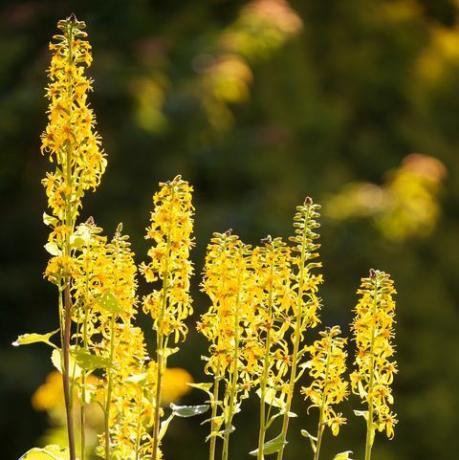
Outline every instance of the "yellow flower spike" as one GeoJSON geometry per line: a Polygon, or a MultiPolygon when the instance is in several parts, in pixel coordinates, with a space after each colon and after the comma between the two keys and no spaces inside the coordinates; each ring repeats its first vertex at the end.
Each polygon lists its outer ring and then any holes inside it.
{"type": "Polygon", "coordinates": [[[271,413],[272,407],[276,407],[281,411],[284,407],[284,378],[288,370],[288,366],[284,366],[285,359],[288,354],[288,344],[284,337],[288,329],[286,320],[289,316],[292,302],[290,285],[291,279],[290,250],[280,238],[267,237],[263,241],[263,245],[254,249],[252,257],[252,265],[256,278],[258,289],[256,293],[255,322],[254,326],[257,336],[257,344],[260,350],[257,373],[258,379],[258,392],[260,399],[260,423],[257,455],[260,460],[264,458],[264,448],[266,432],[272,422],[271,413]],[[269,405],[268,410],[265,405],[269,405]]]}
{"type": "Polygon", "coordinates": [[[177,350],[169,347],[170,343],[177,343],[186,338],[187,332],[185,321],[192,313],[192,302],[189,294],[190,278],[193,272],[192,262],[189,258],[190,250],[194,244],[192,236],[194,208],[192,202],[192,186],[178,176],[171,181],[160,184],[160,189],[153,197],[154,209],[151,214],[150,225],[147,229],[146,239],[152,240],[153,244],[148,254],[152,261],[141,265],[141,271],[148,282],[159,282],[159,287],[143,298],[143,309],[145,313],[151,315],[156,336],[157,371],[153,433],[152,460],[158,460],[159,456],[160,415],[160,408],[162,381],[163,375],[167,366],[167,357],[177,350]]]}
{"type": "Polygon", "coordinates": [[[308,436],[314,449],[314,460],[319,460],[322,439],[325,426],[329,426],[334,436],[338,435],[340,426],[346,423],[346,419],[335,412],[333,406],[343,401],[348,395],[348,382],[343,380],[343,375],[346,371],[346,360],[347,354],[344,348],[347,340],[341,337],[341,330],[338,325],[320,332],[321,338],[317,340],[308,348],[311,358],[307,365],[309,373],[313,380],[310,386],[301,388],[301,391],[311,403],[310,407],[317,407],[319,411],[319,418],[316,437],[308,436]]]}
{"type": "Polygon", "coordinates": [[[202,315],[197,328],[209,341],[210,356],[205,367],[205,372],[214,376],[213,393],[211,400],[212,411],[209,458],[215,458],[215,445],[217,436],[223,436],[223,448],[222,459],[227,460],[229,453],[229,438],[233,429],[232,420],[239,408],[242,399],[248,396],[249,389],[253,384],[253,374],[261,353],[259,349],[254,324],[255,314],[254,305],[256,294],[255,278],[251,265],[251,249],[241,241],[239,237],[228,231],[222,234],[215,232],[207,249],[202,288],[212,302],[208,311],[202,315]],[[225,386],[223,396],[219,398],[219,388],[222,380],[225,386]],[[219,432],[223,424],[225,430],[219,432]]]}
{"type": "Polygon", "coordinates": [[[303,205],[297,207],[293,225],[295,230],[295,235],[289,238],[293,244],[292,251],[292,286],[293,306],[290,320],[293,328],[292,339],[292,351],[290,355],[290,372],[286,394],[286,404],[280,437],[280,448],[277,454],[277,460],[282,460],[285,448],[292,402],[296,383],[298,379],[298,373],[304,353],[300,346],[307,329],[315,327],[320,321],[318,315],[321,300],[318,296],[318,289],[323,280],[322,275],[315,274],[314,270],[321,267],[321,262],[314,261],[319,257],[318,251],[320,244],[316,243],[320,235],[315,231],[321,226],[318,222],[320,206],[314,203],[310,197],[306,197],[303,205]]]}
{"type": "Polygon", "coordinates": [[[52,228],[45,247],[52,256],[45,271],[45,277],[59,288],[59,319],[61,332],[63,385],[67,419],[67,429],[69,444],[69,455],[71,460],[76,458],[72,411],[73,395],[70,384],[70,353],[72,337],[72,315],[74,315],[73,282],[78,269],[74,258],[76,249],[72,241],[77,218],[80,212],[85,191],[96,188],[106,167],[106,158],[100,146],[101,141],[94,129],[95,122],[93,113],[87,101],[87,95],[91,88],[91,81],[84,73],[92,61],[91,48],[86,39],[85,24],[72,15],[65,20],[59,21],[60,34],[53,37],[53,42],[49,47],[52,55],[48,75],[50,80],[45,94],[49,102],[48,123],[42,136],[41,153],[47,155],[55,168],[53,172],[48,172],[42,182],[45,190],[52,216],[44,215],[45,224],[52,228]]]}
{"type": "MultiPolygon", "coordinates": [[[[104,435],[100,436],[100,455],[104,455],[107,439],[110,446],[110,458],[119,459],[142,458],[151,457],[151,429],[152,425],[154,384],[156,377],[154,372],[150,373],[149,368],[155,365],[151,362],[147,365],[148,357],[143,333],[141,329],[122,322],[115,324],[114,344],[113,348],[110,401],[110,409],[108,421],[109,436],[104,435]]],[[[109,343],[110,338],[104,340],[109,343]]]]}
{"type": "Polygon", "coordinates": [[[356,369],[351,375],[352,391],[360,397],[362,401],[367,407],[367,411],[355,411],[357,415],[364,416],[367,426],[367,432],[365,452],[365,460],[370,460],[372,447],[376,430],[381,431],[385,430],[388,437],[392,438],[394,434],[393,428],[397,421],[396,416],[389,407],[393,404],[392,390],[390,386],[393,380],[393,375],[397,372],[396,363],[392,358],[394,354],[394,347],[392,341],[394,334],[395,312],[395,304],[393,297],[396,293],[393,282],[389,275],[381,271],[371,269],[368,277],[362,278],[360,287],[357,292],[360,296],[355,310],[355,316],[352,328],[357,348],[355,362],[356,369]]]}
{"type": "Polygon", "coordinates": [[[46,96],[50,103],[48,113],[49,122],[42,136],[41,153],[49,155],[50,161],[56,165],[55,173],[48,173],[43,182],[53,214],[58,220],[55,226],[66,225],[67,231],[71,231],[69,223],[74,222],[81,207],[81,201],[85,191],[96,188],[106,167],[106,158],[100,147],[101,139],[94,129],[95,118],[86,98],[91,89],[91,81],[85,74],[86,68],[90,66],[92,60],[90,43],[86,41],[85,23],[71,17],[58,23],[61,34],[54,37],[54,43],[49,44],[52,55],[51,63],[48,73],[50,82],[46,90],[46,96]]]}

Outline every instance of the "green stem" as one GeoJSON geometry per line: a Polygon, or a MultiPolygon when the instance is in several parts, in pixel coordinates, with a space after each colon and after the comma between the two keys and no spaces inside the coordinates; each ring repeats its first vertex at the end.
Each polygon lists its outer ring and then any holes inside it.
{"type": "Polygon", "coordinates": [[[371,359],[370,372],[370,379],[368,389],[368,412],[367,427],[365,447],[365,460],[371,460],[371,453],[373,442],[374,431],[373,424],[373,417],[374,413],[373,400],[374,371],[374,365],[375,361],[374,356],[374,346],[376,335],[376,327],[375,314],[377,303],[377,297],[378,287],[376,283],[374,290],[372,309],[372,319],[373,323],[372,328],[372,333],[370,345],[370,353],[371,359]]]}
{"type": "Polygon", "coordinates": [[[266,405],[265,401],[267,381],[269,371],[270,361],[271,333],[271,329],[273,322],[273,316],[272,312],[273,308],[273,287],[272,283],[274,267],[274,263],[272,263],[270,269],[270,282],[268,302],[268,307],[269,311],[268,318],[269,322],[268,327],[265,344],[265,353],[263,365],[263,373],[260,385],[260,423],[258,445],[258,460],[264,460],[264,446],[267,428],[266,425],[266,405]]]}
{"type": "MultiPolygon", "coordinates": [[[[63,358],[62,375],[63,381],[64,399],[66,411],[66,419],[70,460],[76,460],[75,445],[75,438],[74,434],[72,393],[70,383],[70,357],[71,325],[71,316],[72,304],[70,286],[72,281],[70,275],[66,275],[64,279],[64,288],[63,311],[62,315],[64,320],[63,323],[64,327],[62,337],[62,352],[63,358]]],[[[72,211],[71,200],[68,190],[72,190],[72,181],[71,158],[72,150],[71,146],[67,143],[66,148],[65,182],[67,187],[67,191],[65,195],[65,204],[64,223],[66,228],[65,235],[65,243],[63,249],[63,256],[71,257],[70,239],[70,235],[73,231],[75,224],[72,211]]],[[[67,36],[69,51],[68,57],[69,65],[73,65],[73,55],[72,51],[73,41],[73,28],[70,23],[67,30],[67,36]]],[[[73,94],[72,81],[67,81],[67,89],[72,104],[72,96],[73,94]]],[[[72,124],[72,107],[70,107],[69,119],[69,123],[72,124]]]]}
{"type": "Polygon", "coordinates": [[[232,428],[232,421],[234,414],[237,392],[237,382],[239,374],[238,369],[240,339],[239,332],[239,310],[240,302],[241,280],[242,269],[239,266],[238,275],[238,288],[235,307],[234,323],[235,333],[234,353],[233,360],[233,367],[229,389],[229,407],[228,416],[225,422],[225,426],[223,443],[222,460],[228,460],[229,450],[229,441],[232,428]]]}
{"type": "MultiPolygon", "coordinates": [[[[80,442],[80,454],[81,460],[85,460],[86,442],[86,431],[85,433],[86,425],[86,387],[87,379],[86,370],[82,368],[81,373],[81,378],[82,392],[80,414],[80,429],[81,433],[80,442]]],[[[85,311],[83,323],[83,348],[87,351],[89,351],[88,340],[88,328],[87,328],[89,316],[89,306],[84,304],[85,311]]],[[[86,279],[85,288],[86,300],[88,297],[89,269],[86,263],[85,265],[86,279]]]]}
{"type": "MultiPolygon", "coordinates": [[[[152,460],[157,460],[158,458],[159,439],[160,429],[160,412],[162,385],[162,379],[164,371],[167,365],[167,359],[164,355],[165,351],[165,339],[162,332],[162,325],[167,306],[169,283],[169,268],[171,245],[171,232],[175,222],[170,222],[167,237],[166,260],[164,272],[163,274],[162,297],[161,307],[158,319],[157,328],[157,344],[156,349],[157,363],[156,390],[154,400],[154,415],[153,438],[153,445],[152,460]]],[[[175,190],[172,186],[171,199],[172,206],[173,206],[175,190]]],[[[174,214],[171,209],[171,215],[175,215],[174,214]]]]}
{"type": "Polygon", "coordinates": [[[281,447],[277,455],[277,460],[282,460],[283,458],[289,423],[289,416],[293,399],[297,375],[298,357],[299,350],[301,339],[301,331],[303,320],[303,304],[304,282],[304,276],[306,256],[306,248],[309,213],[308,213],[305,218],[301,249],[299,273],[298,276],[299,283],[298,290],[298,300],[296,320],[293,343],[292,362],[289,385],[289,392],[288,390],[285,412],[283,418],[282,429],[281,433],[282,441],[281,447]]]}
{"type": "Polygon", "coordinates": [[[220,378],[216,378],[214,384],[214,389],[211,404],[212,408],[211,417],[211,433],[209,451],[209,460],[215,460],[216,440],[217,436],[213,434],[215,433],[216,427],[215,419],[217,415],[218,403],[219,392],[220,378]]]}
{"type": "Polygon", "coordinates": [[[325,370],[324,385],[323,391],[322,393],[320,411],[317,432],[317,439],[316,450],[314,456],[314,460],[319,460],[320,451],[321,447],[323,434],[324,430],[324,424],[323,420],[325,408],[326,398],[326,393],[328,386],[328,378],[329,370],[330,358],[332,351],[333,340],[334,339],[330,338],[330,342],[328,350],[325,370]]]}
{"type": "Polygon", "coordinates": [[[114,352],[114,347],[115,343],[114,339],[115,331],[115,316],[112,314],[110,324],[110,346],[109,365],[107,379],[107,388],[105,408],[105,460],[109,460],[111,455],[110,446],[110,412],[111,404],[112,384],[113,386],[112,377],[113,360],[114,352]]]}

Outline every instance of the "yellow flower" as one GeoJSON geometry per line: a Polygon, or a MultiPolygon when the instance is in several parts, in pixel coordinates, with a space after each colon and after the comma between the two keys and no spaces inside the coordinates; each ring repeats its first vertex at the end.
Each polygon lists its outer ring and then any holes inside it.
{"type": "Polygon", "coordinates": [[[162,399],[161,403],[166,405],[179,399],[191,390],[191,388],[188,384],[193,382],[193,379],[190,373],[184,369],[180,368],[167,368],[164,373],[162,383],[162,390],[161,395],[162,399]]]}
{"type": "Polygon", "coordinates": [[[96,187],[99,183],[106,166],[105,156],[100,147],[100,138],[94,129],[95,119],[87,100],[88,93],[91,89],[91,80],[85,75],[85,71],[92,61],[90,44],[86,41],[85,24],[72,17],[58,23],[61,34],[54,37],[55,41],[49,45],[52,55],[51,63],[48,73],[50,82],[45,93],[49,101],[48,124],[42,136],[41,152],[49,155],[50,161],[56,165],[55,173],[48,173],[43,182],[53,215],[57,220],[52,226],[66,225],[69,233],[81,207],[81,201],[85,191],[96,187]]]}
{"type": "Polygon", "coordinates": [[[342,424],[346,423],[346,419],[336,413],[333,406],[340,403],[348,397],[348,382],[342,379],[346,369],[346,360],[347,354],[344,348],[347,341],[345,338],[340,337],[341,331],[339,326],[334,326],[324,331],[320,332],[322,338],[314,342],[313,345],[307,348],[311,355],[311,359],[306,363],[313,381],[309,387],[302,387],[301,391],[311,402],[310,407],[317,407],[320,411],[318,428],[319,434],[323,429],[325,425],[329,426],[335,436],[339,433],[339,428],[342,424]]]}
{"type": "Polygon", "coordinates": [[[192,312],[191,298],[189,294],[190,278],[193,272],[192,263],[188,256],[193,245],[192,233],[193,229],[193,215],[192,194],[193,188],[178,175],[174,180],[160,184],[161,188],[153,197],[154,209],[151,215],[151,222],[147,230],[146,239],[152,240],[153,244],[148,253],[151,260],[148,264],[141,264],[141,271],[148,282],[161,281],[161,286],[143,299],[143,308],[146,313],[151,315],[154,323],[153,328],[164,336],[172,335],[173,341],[177,342],[186,337],[187,329],[184,321],[192,312]]]}
{"type": "Polygon", "coordinates": [[[392,342],[394,334],[393,328],[395,320],[395,303],[392,296],[396,293],[393,282],[389,275],[381,271],[371,269],[369,277],[362,279],[358,293],[360,297],[355,310],[355,317],[352,327],[357,349],[355,360],[356,369],[351,375],[351,383],[353,392],[358,395],[368,408],[363,414],[367,421],[369,431],[386,431],[387,437],[392,438],[394,434],[393,427],[397,423],[396,416],[391,411],[390,406],[394,403],[391,387],[393,376],[397,371],[396,364],[392,358],[394,354],[394,348],[392,342]]]}

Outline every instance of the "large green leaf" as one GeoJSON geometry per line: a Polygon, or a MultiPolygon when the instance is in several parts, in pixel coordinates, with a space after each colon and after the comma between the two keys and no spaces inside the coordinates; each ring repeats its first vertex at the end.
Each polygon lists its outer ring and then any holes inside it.
{"type": "Polygon", "coordinates": [[[32,448],[19,458],[19,460],[68,460],[69,456],[68,449],[59,447],[58,445],[49,445],[43,448],[32,448]]]}
{"type": "MultiPolygon", "coordinates": [[[[283,437],[282,434],[280,434],[264,444],[264,446],[263,450],[265,455],[275,454],[281,450],[281,448],[287,444],[287,441],[283,441],[283,437]]],[[[248,453],[252,456],[257,456],[258,454],[259,449],[258,448],[248,453]]]]}

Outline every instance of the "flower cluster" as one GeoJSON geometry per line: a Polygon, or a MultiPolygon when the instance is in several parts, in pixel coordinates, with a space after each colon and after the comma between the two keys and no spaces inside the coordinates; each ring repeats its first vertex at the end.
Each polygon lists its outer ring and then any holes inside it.
{"type": "Polygon", "coordinates": [[[324,281],[322,275],[314,274],[313,270],[322,266],[321,262],[312,262],[320,256],[317,252],[321,245],[316,242],[320,236],[315,230],[321,226],[317,221],[320,216],[320,205],[314,204],[311,198],[307,197],[303,205],[298,206],[294,219],[295,235],[289,238],[294,245],[292,249],[292,265],[297,269],[293,276],[293,288],[296,293],[296,298],[294,309],[298,319],[298,327],[301,334],[309,328],[314,327],[319,323],[318,312],[320,305],[320,300],[317,295],[319,285],[324,281]]]}
{"type": "Polygon", "coordinates": [[[222,403],[223,422],[228,425],[238,409],[241,397],[246,397],[252,381],[252,376],[262,352],[256,338],[256,332],[254,328],[255,312],[253,308],[255,288],[253,273],[251,269],[251,248],[243,243],[238,237],[229,231],[225,233],[215,233],[208,245],[202,287],[203,291],[208,295],[212,303],[208,311],[202,315],[197,328],[210,342],[209,350],[210,354],[205,367],[206,372],[213,375],[218,381],[223,380],[227,383],[222,403]]]}
{"type": "Polygon", "coordinates": [[[393,377],[397,370],[395,362],[392,358],[394,354],[394,348],[392,341],[394,334],[394,325],[395,303],[392,296],[396,293],[393,282],[389,275],[381,271],[370,270],[369,277],[362,279],[358,293],[360,297],[355,310],[355,317],[352,327],[357,349],[355,361],[356,369],[351,375],[352,389],[369,408],[362,413],[366,420],[372,440],[374,436],[374,430],[385,431],[389,438],[394,437],[394,426],[397,422],[396,417],[390,408],[394,401],[391,388],[393,377]]]}
{"type": "Polygon", "coordinates": [[[262,347],[262,358],[260,362],[258,374],[260,393],[262,404],[265,399],[269,400],[270,404],[276,404],[281,408],[285,402],[285,388],[284,381],[289,369],[290,360],[288,343],[286,334],[290,327],[292,307],[291,274],[290,258],[291,254],[290,248],[279,238],[273,238],[269,236],[262,241],[264,245],[254,248],[252,258],[252,265],[256,279],[257,286],[255,312],[257,337],[258,342],[262,347]]]}
{"type": "Polygon", "coordinates": [[[346,360],[347,354],[344,349],[347,339],[340,337],[341,331],[339,326],[334,326],[320,332],[321,338],[315,341],[312,345],[308,347],[311,357],[307,364],[309,370],[309,374],[313,381],[308,387],[302,387],[301,391],[311,403],[310,407],[316,407],[320,410],[318,430],[319,437],[325,425],[330,427],[334,436],[338,435],[340,426],[347,421],[340,413],[336,413],[333,406],[343,401],[348,395],[348,382],[343,379],[343,375],[346,371],[346,360]]]}
{"type": "Polygon", "coordinates": [[[55,171],[48,173],[43,181],[52,215],[49,222],[53,228],[49,241],[57,245],[62,251],[73,230],[74,224],[82,204],[82,198],[86,190],[96,188],[106,167],[106,158],[100,146],[100,138],[94,129],[95,119],[92,109],[88,106],[87,95],[91,88],[91,81],[85,74],[86,68],[90,66],[92,60],[90,43],[86,41],[85,24],[71,17],[58,23],[61,34],[54,37],[55,42],[50,44],[52,58],[49,73],[50,83],[45,94],[50,102],[48,116],[49,122],[42,136],[41,152],[49,155],[50,159],[55,165],[55,171]]]}
{"type": "Polygon", "coordinates": [[[192,187],[178,175],[173,181],[160,184],[161,188],[153,197],[154,209],[151,215],[151,223],[147,230],[146,238],[152,240],[153,244],[147,253],[151,260],[148,264],[141,264],[141,270],[147,281],[152,282],[159,281],[161,286],[145,297],[143,303],[143,310],[153,318],[155,330],[165,336],[173,335],[175,343],[186,337],[187,329],[184,321],[192,312],[191,298],[189,294],[190,278],[193,272],[193,268],[189,256],[193,243],[192,235],[193,223],[192,187]]]}

